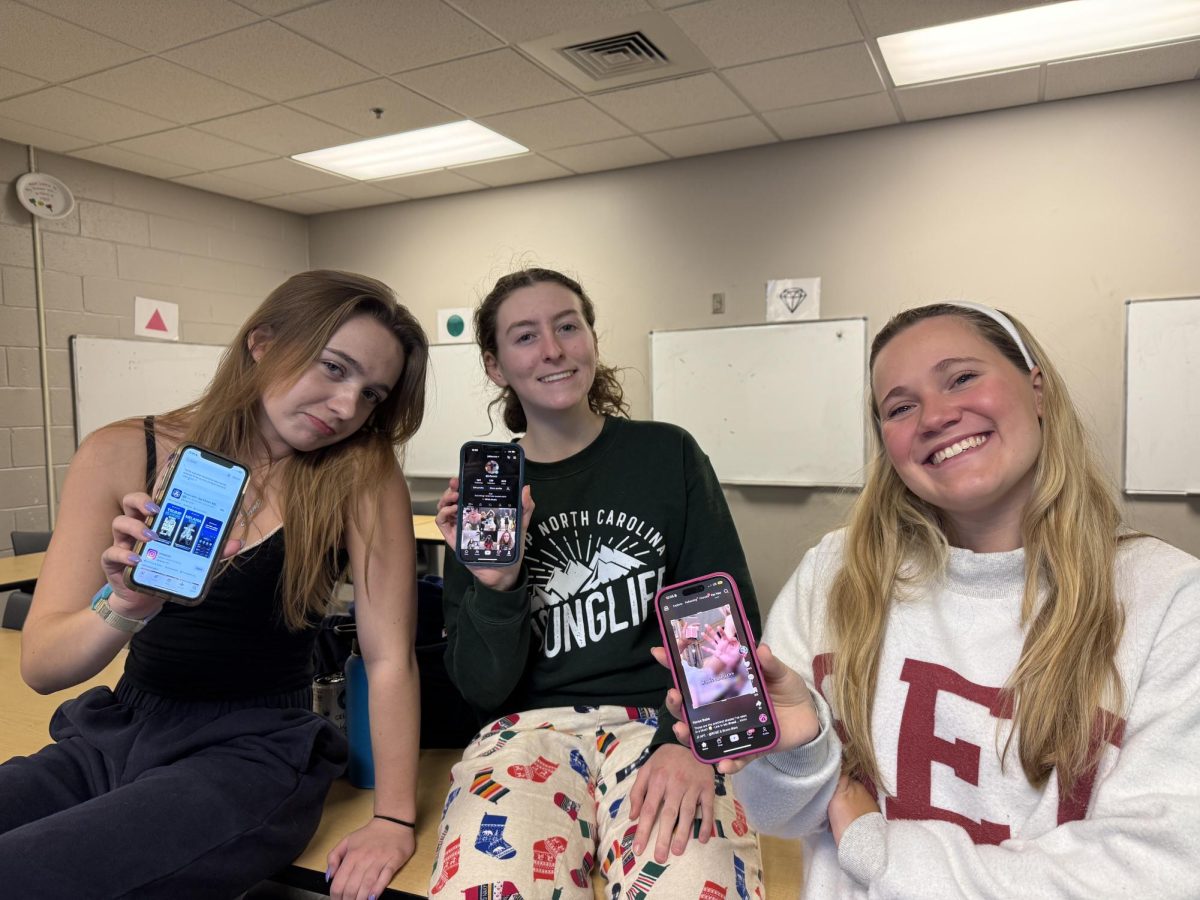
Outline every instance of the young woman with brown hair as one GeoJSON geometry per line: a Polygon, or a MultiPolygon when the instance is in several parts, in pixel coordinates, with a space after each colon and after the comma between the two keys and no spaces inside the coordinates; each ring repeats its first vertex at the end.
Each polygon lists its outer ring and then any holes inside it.
{"type": "Polygon", "coordinates": [[[427,341],[417,321],[379,281],[350,273],[317,270],[293,276],[247,318],[201,399],[167,415],[105,427],[87,438],[74,456],[64,485],[60,513],[22,639],[22,675],[38,692],[60,691],[95,675],[129,642],[124,674],[114,691],[98,687],[59,707],[50,727],[56,744],[0,767],[0,881],[13,896],[164,897],[233,897],[287,864],[305,847],[320,819],[325,793],[345,762],[345,738],[311,710],[312,653],[317,624],[347,563],[353,576],[359,640],[370,676],[377,816],[347,837],[330,858],[334,898],[376,895],[414,850],[414,829],[391,820],[414,820],[419,696],[413,645],[415,608],[414,545],[408,492],[393,450],[413,435],[422,420],[427,341]],[[190,608],[128,589],[122,576],[155,508],[150,496],[176,446],[188,440],[245,463],[253,474],[219,572],[203,602],[190,608]]]}
{"type": "Polygon", "coordinates": [[[1123,529],[1118,508],[1064,384],[1045,351],[1021,324],[994,309],[973,304],[939,304],[903,312],[885,325],[872,345],[870,415],[877,447],[848,527],[825,537],[804,559],[772,608],[762,653],[765,680],[780,719],[780,745],[765,758],[722,764],[734,777],[750,819],[764,831],[806,838],[805,897],[1195,897],[1200,829],[1200,561],[1161,542],[1123,529]]]}
{"type": "MultiPolygon", "coordinates": [[[[433,896],[591,898],[594,868],[607,880],[606,895],[636,897],[754,897],[762,881],[757,843],[726,785],[673,739],[661,705],[670,678],[649,655],[661,638],[652,601],[659,587],[722,569],[737,579],[752,624],[759,625],[755,597],[736,531],[712,467],[691,436],[673,425],[630,420],[616,374],[599,362],[594,307],[578,282],[552,269],[528,269],[502,277],[475,312],[476,333],[488,376],[503,391],[497,401],[526,454],[526,492],[517,566],[463,568],[448,553],[444,601],[448,634],[447,669],[460,691],[488,720],[453,771],[430,888],[433,896]]],[[[438,525],[453,548],[459,487],[454,479],[439,502],[438,525]]]]}

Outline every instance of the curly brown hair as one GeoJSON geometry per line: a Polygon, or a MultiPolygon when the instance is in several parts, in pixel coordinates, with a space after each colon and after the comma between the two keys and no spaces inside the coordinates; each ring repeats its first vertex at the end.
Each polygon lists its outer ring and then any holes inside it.
{"type": "MultiPolygon", "coordinates": [[[[589,329],[595,335],[595,313],[594,304],[577,281],[558,271],[544,268],[527,268],[501,276],[473,314],[476,338],[482,354],[498,355],[497,332],[497,319],[499,308],[510,295],[519,289],[545,283],[557,284],[569,290],[579,298],[583,315],[589,329]]],[[[617,375],[618,369],[597,363],[595,376],[588,394],[589,407],[595,412],[604,415],[628,416],[629,408],[617,375]]],[[[513,433],[525,433],[528,425],[525,413],[518,397],[511,387],[505,387],[489,405],[489,420],[493,408],[501,406],[505,426],[513,433]]]]}

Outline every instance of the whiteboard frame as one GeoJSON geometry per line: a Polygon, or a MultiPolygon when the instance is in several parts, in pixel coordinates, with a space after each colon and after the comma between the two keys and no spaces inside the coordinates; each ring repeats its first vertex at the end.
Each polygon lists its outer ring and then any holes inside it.
{"type": "Polygon", "coordinates": [[[1163,489],[1133,488],[1129,487],[1130,425],[1129,421],[1130,409],[1130,374],[1131,370],[1130,349],[1130,317],[1135,304],[1165,303],[1182,301],[1200,303],[1200,295],[1182,295],[1165,297],[1130,298],[1125,301],[1124,367],[1124,396],[1122,448],[1122,493],[1131,496],[1160,496],[1187,497],[1200,495],[1200,488],[1175,490],[1163,489]]]}
{"type": "Polygon", "coordinates": [[[186,348],[199,348],[216,351],[212,369],[204,384],[199,387],[198,398],[211,382],[213,376],[228,345],[167,341],[129,337],[119,337],[96,335],[70,335],[68,342],[72,403],[73,427],[76,446],[90,433],[112,422],[127,418],[153,414],[158,415],[184,405],[188,401],[170,402],[165,405],[151,403],[144,407],[130,408],[129,412],[118,411],[115,418],[105,415],[102,421],[85,431],[81,426],[85,416],[81,415],[81,406],[89,398],[82,396],[78,368],[81,363],[78,342],[95,342],[114,345],[135,344],[141,346],[159,348],[177,353],[186,348]]]}
{"type": "MultiPolygon", "coordinates": [[[[847,316],[842,317],[787,321],[765,322],[690,328],[652,330],[649,334],[650,346],[649,351],[651,418],[658,422],[655,413],[655,391],[653,338],[657,334],[694,333],[700,332],[760,329],[800,328],[820,324],[851,323],[862,326],[861,367],[864,393],[868,388],[867,367],[867,349],[869,345],[869,325],[867,316],[847,316]]],[[[869,437],[863,412],[864,406],[860,401],[857,412],[861,436],[861,455],[855,467],[856,476],[854,480],[840,481],[784,481],[774,478],[752,479],[724,477],[718,470],[717,475],[719,483],[730,486],[769,486],[809,488],[861,489],[864,483],[869,443],[869,437]]]]}

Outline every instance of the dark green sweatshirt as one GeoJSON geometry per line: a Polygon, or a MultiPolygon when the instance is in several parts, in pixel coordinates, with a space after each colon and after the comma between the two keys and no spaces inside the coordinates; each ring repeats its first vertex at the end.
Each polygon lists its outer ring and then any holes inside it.
{"type": "Polygon", "coordinates": [[[744,555],[721,489],[707,457],[687,432],[673,425],[609,417],[597,439],[577,455],[553,464],[526,462],[525,473],[535,504],[519,580],[513,591],[499,592],[480,584],[449,552],[446,557],[444,602],[448,641],[445,664],[452,679],[472,706],[491,717],[545,707],[614,705],[661,707],[655,744],[674,739],[663,701],[672,677],[648,652],[663,643],[653,600],[659,588],[718,571],[728,572],[737,582],[754,635],[760,634],[760,615],[744,555]]]}

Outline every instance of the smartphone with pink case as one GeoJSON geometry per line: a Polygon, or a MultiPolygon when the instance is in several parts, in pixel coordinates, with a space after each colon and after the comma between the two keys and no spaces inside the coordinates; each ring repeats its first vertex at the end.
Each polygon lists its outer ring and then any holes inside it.
{"type": "Polygon", "coordinates": [[[734,578],[725,573],[718,572],[662,588],[656,595],[655,603],[666,650],[671,660],[675,684],[683,699],[683,711],[691,736],[692,752],[701,763],[712,764],[724,759],[764,752],[777,744],[778,732],[774,711],[764,685],[752,635],[734,578]]]}

